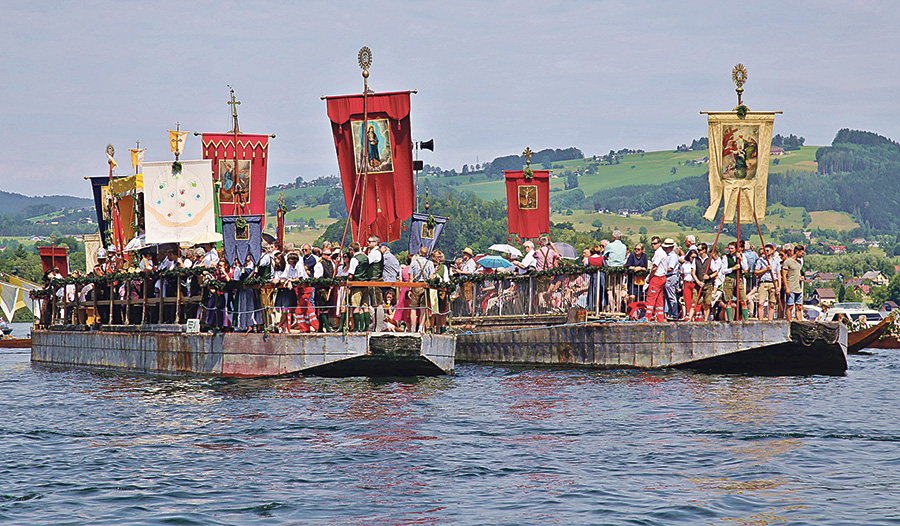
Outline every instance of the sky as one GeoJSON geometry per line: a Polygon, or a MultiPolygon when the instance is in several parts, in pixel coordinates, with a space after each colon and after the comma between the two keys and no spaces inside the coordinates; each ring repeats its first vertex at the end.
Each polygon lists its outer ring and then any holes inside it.
{"type": "MultiPolygon", "coordinates": [[[[743,102],[753,111],[780,110],[774,133],[802,135],[813,145],[828,145],[840,128],[867,129],[900,141],[900,106],[895,99],[900,85],[900,3],[895,0],[683,1],[397,1],[159,2],[151,1],[19,2],[0,0],[4,21],[0,45],[0,190],[28,195],[90,195],[84,176],[106,174],[105,145],[115,145],[120,174],[132,173],[126,152],[139,140],[148,160],[172,160],[166,129],[219,132],[231,130],[228,84],[236,89],[241,132],[277,134],[270,144],[268,186],[339,173],[323,95],[360,94],[364,86],[356,55],[363,45],[373,50],[369,84],[374,91],[419,90],[412,98],[413,140],[435,139],[435,152],[422,151],[423,161],[450,170],[531,149],[579,147],[587,156],[625,148],[663,151],[706,135],[706,120],[699,112],[729,110],[737,104],[730,71],[739,62],[749,69],[743,102]]],[[[189,136],[183,159],[201,158],[199,137],[189,136]]]]}

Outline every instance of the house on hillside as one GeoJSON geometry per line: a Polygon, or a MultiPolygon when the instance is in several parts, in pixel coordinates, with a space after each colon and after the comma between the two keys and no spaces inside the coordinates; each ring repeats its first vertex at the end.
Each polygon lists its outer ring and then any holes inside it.
{"type": "Polygon", "coordinates": [[[842,280],[843,276],[837,273],[823,272],[819,272],[813,279],[814,281],[827,282],[827,281],[842,280]]]}
{"type": "Polygon", "coordinates": [[[861,278],[864,281],[869,281],[873,284],[879,286],[886,285],[889,281],[880,271],[872,270],[865,273],[861,278]]]}
{"type": "Polygon", "coordinates": [[[814,305],[823,305],[828,306],[834,304],[837,300],[837,296],[833,289],[829,288],[816,288],[810,296],[808,303],[814,305]]]}
{"type": "Polygon", "coordinates": [[[867,242],[865,238],[856,238],[852,240],[851,244],[856,245],[865,245],[867,242]]]}
{"type": "Polygon", "coordinates": [[[770,155],[777,156],[785,155],[786,153],[785,149],[782,147],[771,147],[770,150],[770,155]]]}
{"type": "Polygon", "coordinates": [[[829,248],[833,254],[843,254],[847,252],[846,246],[844,245],[829,245],[828,249],[829,248]]]}

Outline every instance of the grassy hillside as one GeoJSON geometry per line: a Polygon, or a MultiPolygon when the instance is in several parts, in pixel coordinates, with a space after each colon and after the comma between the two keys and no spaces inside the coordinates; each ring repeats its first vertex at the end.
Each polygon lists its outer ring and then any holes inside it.
{"type": "MultiPolygon", "coordinates": [[[[704,176],[708,173],[708,164],[699,162],[692,165],[690,161],[697,161],[708,156],[708,150],[684,152],[662,151],[623,155],[616,165],[597,164],[597,174],[579,176],[579,187],[586,196],[605,189],[638,184],[661,184],[689,177],[704,176]]],[[[420,187],[436,181],[463,191],[468,191],[486,200],[505,198],[505,183],[501,180],[488,181],[482,172],[475,172],[451,177],[433,177],[423,176],[418,179],[420,187]]],[[[770,158],[770,172],[797,171],[816,172],[815,156],[818,146],[806,146],[785,155],[770,158]]],[[[554,169],[552,175],[559,175],[568,170],[583,172],[592,161],[588,158],[559,162],[564,168],[554,169]]],[[[564,179],[557,177],[551,179],[551,188],[564,188],[564,179]]]]}

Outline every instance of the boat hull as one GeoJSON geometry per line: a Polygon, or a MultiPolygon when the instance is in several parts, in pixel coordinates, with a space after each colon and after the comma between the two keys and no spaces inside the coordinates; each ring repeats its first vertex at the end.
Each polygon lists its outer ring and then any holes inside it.
{"type": "Polygon", "coordinates": [[[165,375],[192,375],[226,377],[259,377],[304,374],[331,376],[407,376],[451,374],[454,368],[455,340],[453,336],[403,333],[295,334],[222,333],[186,333],[175,330],[175,326],[165,326],[156,330],[81,331],[75,330],[33,330],[32,335],[32,362],[40,364],[83,367],[165,375]]]}
{"type": "Polygon", "coordinates": [[[595,322],[541,326],[540,321],[533,318],[478,320],[459,336],[457,361],[525,366],[543,365],[603,369],[646,369],[679,368],[716,373],[778,375],[811,374],[844,375],[847,369],[847,333],[845,327],[837,323],[829,324],[779,321],[771,322],[647,323],[595,322]]]}

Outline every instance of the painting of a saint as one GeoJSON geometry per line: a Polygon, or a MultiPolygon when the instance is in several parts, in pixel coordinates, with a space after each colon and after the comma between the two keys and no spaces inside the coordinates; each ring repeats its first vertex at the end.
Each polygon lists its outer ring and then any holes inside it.
{"type": "Polygon", "coordinates": [[[235,202],[235,195],[236,191],[242,191],[245,202],[250,191],[250,180],[251,160],[239,160],[238,163],[239,170],[235,170],[235,161],[232,159],[220,159],[218,170],[219,192],[219,200],[220,204],[229,204],[235,202]]]}
{"type": "Polygon", "coordinates": [[[538,207],[538,190],[536,185],[522,185],[518,187],[518,205],[520,210],[536,210],[538,207]]]}
{"type": "Polygon", "coordinates": [[[434,239],[435,231],[435,226],[430,227],[427,223],[422,223],[421,238],[424,239],[434,239]]]}
{"type": "Polygon", "coordinates": [[[393,163],[390,128],[388,119],[371,119],[366,122],[365,133],[362,133],[363,121],[351,121],[352,136],[354,144],[354,150],[356,162],[356,168],[360,173],[367,167],[369,173],[379,173],[394,172],[393,163]]]}
{"type": "Polygon", "coordinates": [[[759,125],[724,125],[722,147],[722,179],[754,179],[756,175],[756,169],[758,164],[759,140],[759,125]]]}

